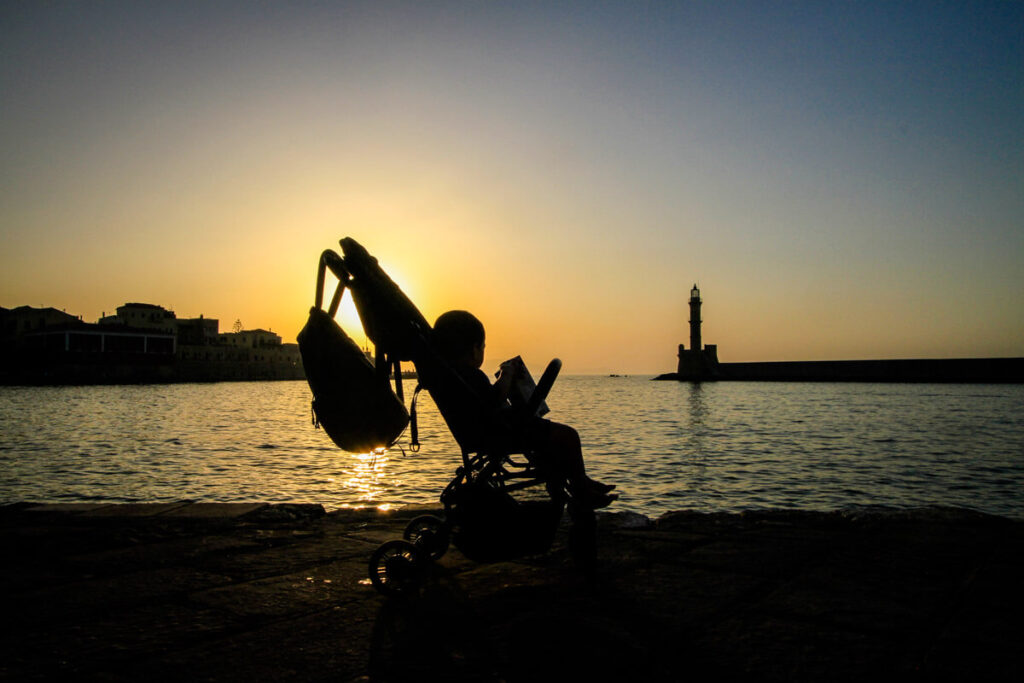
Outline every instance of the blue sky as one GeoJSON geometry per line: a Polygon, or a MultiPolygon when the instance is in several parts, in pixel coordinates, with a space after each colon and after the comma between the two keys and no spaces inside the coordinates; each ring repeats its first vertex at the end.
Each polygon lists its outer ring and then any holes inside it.
{"type": "Polygon", "coordinates": [[[431,319],[450,307],[474,310],[488,326],[491,362],[521,352],[533,366],[560,355],[568,372],[657,372],[673,368],[676,343],[688,341],[686,295],[695,280],[705,293],[704,335],[726,361],[759,360],[1024,355],[1024,79],[1024,3],[323,3],[4,3],[0,23],[0,226],[0,306],[51,305],[92,319],[128,300],[172,306],[179,316],[206,315],[295,336],[310,302],[316,255],[349,234],[373,251],[431,319]]]}

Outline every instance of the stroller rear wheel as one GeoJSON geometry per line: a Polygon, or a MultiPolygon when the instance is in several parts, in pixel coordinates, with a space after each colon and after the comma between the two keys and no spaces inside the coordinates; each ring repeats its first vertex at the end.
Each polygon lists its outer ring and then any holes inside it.
{"type": "Polygon", "coordinates": [[[369,575],[372,585],[381,593],[387,595],[408,595],[417,591],[423,579],[424,571],[424,553],[415,545],[405,540],[393,540],[384,543],[373,552],[369,560],[369,575]]]}
{"type": "Polygon", "coordinates": [[[432,515],[422,515],[413,519],[406,527],[403,534],[403,538],[418,547],[432,560],[439,560],[448,549],[450,537],[449,530],[444,520],[432,515]]]}

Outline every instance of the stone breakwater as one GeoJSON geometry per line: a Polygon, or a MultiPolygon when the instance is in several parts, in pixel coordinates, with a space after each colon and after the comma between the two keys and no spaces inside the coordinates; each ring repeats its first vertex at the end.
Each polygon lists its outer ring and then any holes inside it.
{"type": "Polygon", "coordinates": [[[179,504],[158,505],[10,505],[0,508],[3,601],[9,628],[0,648],[0,680],[431,680],[640,679],[861,680],[882,675],[979,680],[1008,679],[1024,665],[1021,618],[1024,608],[1024,523],[955,509],[887,510],[864,513],[761,512],[735,515],[674,512],[652,521],[638,514],[607,512],[599,516],[599,563],[591,573],[573,567],[562,528],[550,553],[489,565],[475,564],[452,549],[431,570],[421,595],[409,600],[382,598],[366,583],[366,558],[379,543],[399,537],[406,522],[424,509],[338,511],[327,515],[319,505],[179,504]]]}
{"type": "Polygon", "coordinates": [[[714,358],[677,372],[660,375],[655,380],[696,381],[709,380],[724,381],[836,382],[909,383],[1024,383],[1024,358],[915,359],[827,361],[750,362],[720,363],[714,358]]]}

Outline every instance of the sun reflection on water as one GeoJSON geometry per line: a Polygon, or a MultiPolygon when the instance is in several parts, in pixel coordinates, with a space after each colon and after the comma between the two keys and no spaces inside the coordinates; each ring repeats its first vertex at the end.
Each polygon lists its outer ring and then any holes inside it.
{"type": "Polygon", "coordinates": [[[379,448],[369,452],[350,455],[351,461],[347,478],[342,479],[343,485],[352,491],[357,499],[354,504],[343,506],[352,508],[371,507],[376,507],[381,510],[390,509],[391,505],[387,503],[378,503],[379,499],[387,493],[388,489],[394,482],[388,478],[387,472],[390,459],[388,450],[384,448],[379,448]]]}

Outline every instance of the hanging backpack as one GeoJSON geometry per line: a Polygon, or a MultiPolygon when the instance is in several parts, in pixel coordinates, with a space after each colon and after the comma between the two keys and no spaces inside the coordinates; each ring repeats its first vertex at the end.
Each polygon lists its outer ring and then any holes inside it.
{"type": "Polygon", "coordinates": [[[329,249],[322,255],[318,273],[316,302],[298,339],[307,381],[313,394],[312,406],[316,424],[323,427],[335,444],[347,451],[361,453],[392,445],[409,423],[409,413],[391,388],[389,367],[376,368],[358,346],[334,320],[342,294],[349,280],[349,276],[340,257],[329,249]],[[339,279],[339,285],[327,311],[322,310],[325,268],[330,268],[339,279]]]}

